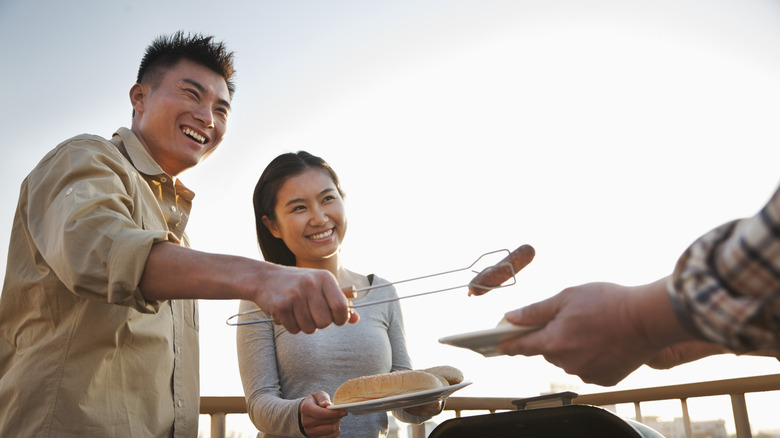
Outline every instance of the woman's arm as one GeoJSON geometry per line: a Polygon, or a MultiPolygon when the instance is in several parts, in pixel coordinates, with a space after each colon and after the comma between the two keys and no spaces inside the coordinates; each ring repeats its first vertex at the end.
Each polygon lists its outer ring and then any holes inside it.
{"type": "MultiPolygon", "coordinates": [[[[271,322],[237,326],[237,350],[239,369],[247,404],[247,412],[255,427],[264,432],[276,435],[303,437],[298,424],[298,407],[303,399],[285,400],[281,391],[280,379],[277,371],[276,350],[274,338],[274,328],[271,322]]],[[[255,304],[242,300],[239,311],[257,309],[255,304]]],[[[263,318],[268,316],[262,312],[248,315],[251,317],[263,318]]]]}

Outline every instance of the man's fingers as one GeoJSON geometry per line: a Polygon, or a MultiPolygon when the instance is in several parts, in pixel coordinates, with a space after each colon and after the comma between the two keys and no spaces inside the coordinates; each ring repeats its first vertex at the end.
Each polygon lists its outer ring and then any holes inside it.
{"type": "Polygon", "coordinates": [[[296,273],[306,273],[298,277],[295,285],[288,285],[289,289],[275,298],[277,310],[273,315],[275,323],[280,323],[292,334],[303,332],[308,334],[313,333],[318,329],[323,329],[334,323],[342,325],[348,322],[353,323],[358,321],[359,316],[350,309],[348,299],[354,295],[354,287],[340,288],[335,278],[329,272],[320,270],[301,270],[296,273]]]}
{"type": "Polygon", "coordinates": [[[538,326],[546,324],[556,316],[560,308],[560,297],[557,295],[553,297],[506,313],[504,319],[513,324],[523,326],[538,326]]]}
{"type": "Polygon", "coordinates": [[[328,304],[325,298],[322,295],[318,294],[309,299],[306,304],[313,323],[317,329],[322,329],[328,327],[333,321],[330,309],[328,308],[328,304]]]}
{"type": "Polygon", "coordinates": [[[292,310],[291,309],[287,309],[281,311],[277,314],[273,316],[275,324],[278,320],[278,323],[284,326],[287,331],[293,334],[300,333],[301,329],[296,320],[292,310]]]}
{"type": "Polygon", "coordinates": [[[355,298],[356,288],[355,286],[349,286],[351,287],[346,287],[341,289],[344,296],[348,299],[350,299],[355,298]]]}
{"type": "Polygon", "coordinates": [[[541,354],[545,351],[549,338],[544,328],[527,333],[505,340],[499,344],[499,351],[504,354],[512,356],[516,355],[533,356],[541,354]]]}
{"type": "Polygon", "coordinates": [[[349,286],[351,287],[342,288],[342,291],[347,299],[348,309],[348,318],[347,323],[353,324],[358,322],[360,318],[356,311],[352,307],[352,300],[356,295],[356,286],[349,286]]]}
{"type": "Polygon", "coordinates": [[[302,332],[309,334],[314,333],[318,328],[315,323],[312,313],[312,309],[307,300],[307,302],[293,307],[293,313],[295,317],[297,324],[302,332]]]}
{"type": "Polygon", "coordinates": [[[328,311],[327,317],[337,325],[342,325],[350,320],[349,303],[346,296],[347,292],[351,293],[351,289],[343,290],[339,287],[334,278],[333,281],[323,281],[322,294],[324,298],[324,305],[322,309],[323,312],[328,311]]]}

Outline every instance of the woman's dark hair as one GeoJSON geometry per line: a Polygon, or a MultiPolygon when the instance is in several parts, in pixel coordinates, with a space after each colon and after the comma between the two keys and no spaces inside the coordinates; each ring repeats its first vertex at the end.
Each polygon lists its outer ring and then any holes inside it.
{"type": "Polygon", "coordinates": [[[295,266],[296,262],[295,256],[289,249],[282,239],[274,237],[262,221],[263,216],[267,216],[271,221],[276,221],[275,210],[278,192],[282,186],[289,178],[300,174],[309,169],[320,169],[329,175],[343,199],[344,194],[337,175],[326,161],[305,151],[301,151],[294,153],[286,153],[278,156],[270,162],[260,177],[253,193],[253,201],[256,224],[256,229],[259,246],[266,261],[282,265],[295,266]]]}

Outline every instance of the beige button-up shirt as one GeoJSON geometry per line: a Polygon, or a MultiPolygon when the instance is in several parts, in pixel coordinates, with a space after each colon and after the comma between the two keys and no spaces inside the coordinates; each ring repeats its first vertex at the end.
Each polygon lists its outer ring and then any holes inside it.
{"type": "Polygon", "coordinates": [[[110,141],[97,136],[83,135],[67,140],[48,153],[23,182],[11,236],[5,281],[0,299],[0,437],[196,437],[199,411],[198,321],[196,300],[146,301],[138,286],[152,244],[167,241],[190,246],[184,231],[194,194],[161,170],[130,130],[121,127],[110,141]]]}

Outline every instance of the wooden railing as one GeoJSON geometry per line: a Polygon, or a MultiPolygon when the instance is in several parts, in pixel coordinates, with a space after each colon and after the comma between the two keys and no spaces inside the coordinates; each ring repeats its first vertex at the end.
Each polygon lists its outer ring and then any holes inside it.
{"type": "MultiPolygon", "coordinates": [[[[725,395],[730,396],[737,438],[752,438],[745,394],[751,393],[780,390],[780,374],[768,375],[647,388],[577,395],[570,403],[603,406],[632,403],[634,405],[637,421],[642,422],[642,417],[640,404],[644,402],[666,400],[679,400],[687,438],[693,438],[687,404],[689,398],[725,395]]],[[[226,414],[246,414],[246,405],[243,397],[201,397],[201,414],[211,415],[211,438],[224,438],[226,431],[226,414]]],[[[492,413],[504,410],[514,410],[518,407],[511,402],[518,398],[476,397],[452,397],[447,400],[445,409],[454,412],[458,418],[466,411],[487,411],[492,413]]],[[[424,438],[424,426],[413,427],[413,438],[424,438]]]]}

